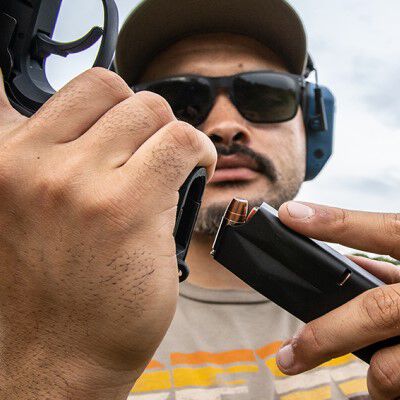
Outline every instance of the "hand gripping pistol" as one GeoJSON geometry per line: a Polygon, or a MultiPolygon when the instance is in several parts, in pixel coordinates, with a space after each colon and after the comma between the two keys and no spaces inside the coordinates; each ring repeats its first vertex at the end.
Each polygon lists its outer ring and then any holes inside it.
{"type": "MultiPolygon", "coordinates": [[[[30,116],[38,110],[55,92],[47,80],[45,68],[47,57],[53,54],[65,57],[70,54],[84,51],[102,38],[99,51],[93,65],[98,67],[109,68],[112,62],[118,35],[118,11],[114,0],[102,0],[104,11],[104,27],[93,27],[83,38],[67,43],[62,43],[52,39],[62,0],[0,0],[0,65],[8,98],[13,107],[26,116],[30,116]]],[[[180,280],[184,280],[188,274],[188,266],[184,263],[202,197],[206,180],[206,173],[204,168],[197,168],[189,177],[179,192],[180,196],[174,235],[176,243],[177,260],[180,273],[180,280]]]]}

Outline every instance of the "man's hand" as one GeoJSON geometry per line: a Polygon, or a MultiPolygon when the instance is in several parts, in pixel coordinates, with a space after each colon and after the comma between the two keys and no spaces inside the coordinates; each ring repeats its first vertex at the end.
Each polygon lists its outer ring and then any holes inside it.
{"type": "Polygon", "coordinates": [[[216,160],[215,148],[206,136],[189,125],[176,120],[167,102],[159,96],[148,92],[134,94],[117,75],[103,69],[93,69],[77,77],[56,94],[32,118],[21,117],[9,104],[1,86],[0,93],[0,397],[10,399],[125,399],[135,379],[139,376],[164,336],[174,314],[178,291],[178,273],[173,232],[179,188],[196,165],[206,166],[211,178],[216,160]]]}
{"type": "MultiPolygon", "coordinates": [[[[285,342],[277,357],[277,364],[283,372],[290,375],[300,373],[315,367],[331,358],[341,356],[382,340],[400,335],[400,268],[388,263],[374,261],[360,257],[351,257],[355,262],[387,283],[387,286],[367,291],[343,306],[308,324],[293,338],[285,342]]],[[[351,211],[306,203],[288,202],[279,209],[279,216],[282,222],[299,233],[324,241],[339,243],[353,248],[400,258],[400,214],[385,214],[351,211]]],[[[373,399],[386,400],[399,398],[400,394],[400,345],[378,351],[372,358],[368,374],[368,388],[373,399]]]]}

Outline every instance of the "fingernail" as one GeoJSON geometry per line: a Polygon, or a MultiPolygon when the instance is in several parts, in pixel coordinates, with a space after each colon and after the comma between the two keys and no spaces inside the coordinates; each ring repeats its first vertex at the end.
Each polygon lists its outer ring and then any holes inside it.
{"type": "Polygon", "coordinates": [[[289,214],[292,218],[299,219],[304,219],[312,217],[315,213],[315,210],[308,206],[301,203],[299,203],[291,201],[287,203],[287,209],[289,214]]]}
{"type": "Polygon", "coordinates": [[[288,370],[291,369],[294,364],[294,356],[293,349],[292,345],[289,344],[280,349],[276,356],[276,360],[277,364],[283,368],[284,370],[288,370]]]}

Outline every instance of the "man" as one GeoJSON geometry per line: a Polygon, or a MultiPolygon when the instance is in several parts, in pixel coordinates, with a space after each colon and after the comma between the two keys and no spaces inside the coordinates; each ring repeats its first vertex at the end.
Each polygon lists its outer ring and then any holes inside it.
{"type": "MultiPolygon", "coordinates": [[[[139,90],[151,90],[165,97],[178,117],[195,125],[213,141],[219,154],[216,171],[205,192],[203,204],[187,261],[191,269],[188,283],[181,284],[178,308],[172,325],[149,368],[133,390],[133,398],[145,398],[151,394],[161,399],[199,399],[203,398],[228,399],[267,399],[290,393],[297,396],[307,389],[311,393],[323,385],[340,393],[338,385],[327,375],[310,385],[306,377],[291,384],[291,378],[283,379],[275,363],[275,354],[284,339],[294,334],[301,325],[297,320],[255,292],[210,257],[212,243],[225,208],[234,196],[247,198],[254,207],[266,201],[276,208],[296,195],[305,176],[305,156],[306,136],[301,110],[296,103],[296,113],[287,117],[288,121],[270,124],[251,122],[235,106],[229,97],[229,89],[217,88],[215,98],[210,104],[202,104],[202,91],[206,91],[205,85],[193,79],[183,87],[184,77],[196,76],[209,77],[230,76],[255,71],[272,71],[302,75],[305,70],[307,55],[304,30],[294,11],[283,2],[276,2],[276,9],[272,11],[270,2],[231,3],[218,1],[194,2],[181,1],[163,2],[147,1],[141,3],[127,20],[121,32],[116,55],[117,70],[125,80],[139,90]],[[260,13],[259,25],[269,27],[270,33],[253,22],[254,13],[260,13]],[[263,43],[250,36],[246,36],[252,25],[263,43]],[[268,47],[272,34],[276,43],[275,50],[268,47]],[[178,82],[162,79],[178,76],[178,82]],[[161,24],[158,18],[162,18],[163,24],[159,31],[155,28],[161,24]],[[284,47],[286,31],[291,32],[284,47]],[[231,32],[244,32],[243,36],[231,32]],[[231,13],[228,6],[236,8],[231,13]],[[282,20],[277,23],[278,13],[282,20]],[[200,116],[203,109],[209,110],[200,116]],[[290,50],[294,53],[288,58],[290,50]]],[[[364,376],[366,368],[351,357],[341,361],[339,365],[356,369],[349,378],[364,376]]],[[[269,101],[271,106],[264,117],[273,117],[272,100],[255,98],[253,101],[269,101]]],[[[357,393],[366,392],[365,385],[360,385],[357,393]]],[[[252,96],[247,90],[237,96],[252,96]]],[[[268,82],[270,75],[266,74],[262,78],[268,82]]],[[[281,76],[275,75],[278,85],[281,76]]],[[[253,96],[263,96],[254,91],[253,96]]]]}
{"type": "MultiPolygon", "coordinates": [[[[0,311],[0,397],[6,399],[112,399],[123,400],[148,364],[171,322],[178,293],[178,281],[173,232],[179,188],[195,165],[204,165],[212,178],[216,159],[215,147],[205,134],[186,123],[177,121],[168,103],[160,96],[147,92],[133,93],[117,75],[94,68],[71,81],[30,119],[24,118],[12,109],[1,86],[0,91],[0,266],[1,270],[0,311]]],[[[398,271],[383,264],[358,262],[392,285],[368,292],[337,310],[307,325],[285,344],[277,356],[278,368],[290,375],[303,372],[335,357],[345,356],[310,375],[288,380],[279,374],[272,357],[281,339],[291,336],[298,322],[256,295],[237,288],[242,284],[221,269],[213,271],[212,279],[200,272],[209,262],[200,263],[202,231],[212,231],[206,211],[202,218],[189,262],[193,269],[192,284],[183,288],[181,302],[186,299],[190,307],[180,304],[176,321],[143,378],[151,376],[163,387],[156,391],[150,381],[150,399],[172,397],[175,390],[177,398],[271,398],[275,397],[343,398],[345,391],[359,393],[359,364],[345,355],[356,349],[398,334],[398,271]],[[194,374],[196,383],[185,387],[194,374]],[[265,346],[273,337],[278,343],[265,346]],[[304,392],[295,392],[302,385],[304,392]]],[[[240,119],[222,90],[202,127],[226,155],[224,162],[232,166],[234,158],[226,153],[236,148],[238,158],[258,152],[257,167],[247,158],[254,171],[223,171],[227,165],[222,164],[214,182],[215,192],[208,191],[205,201],[206,210],[217,195],[223,203],[237,189],[253,199],[252,185],[271,201],[272,189],[283,197],[274,201],[276,206],[284,200],[283,189],[292,186],[294,193],[299,182],[283,183],[292,167],[294,177],[301,178],[288,158],[300,157],[304,144],[300,114],[284,123],[256,127],[240,119]],[[255,137],[263,128],[267,137],[250,151],[255,137]],[[285,137],[287,148],[277,152],[281,137],[285,137]],[[242,146],[227,146],[227,137],[242,146]],[[242,181],[236,189],[228,182],[238,181],[242,181]]],[[[302,233],[321,239],[399,257],[398,215],[370,214],[290,202],[280,208],[280,217],[284,223],[302,233]]],[[[374,399],[393,399],[399,396],[399,346],[378,351],[372,360],[368,375],[368,390],[374,399]]],[[[234,53],[243,60],[234,67],[287,69],[283,52],[274,54],[248,38],[230,40],[226,34],[217,37],[230,65],[234,53]]],[[[178,68],[189,55],[183,51],[182,57],[166,62],[178,68]]],[[[216,49],[208,44],[217,68],[221,68],[216,49]]],[[[146,381],[138,381],[137,388],[144,394],[146,381]]],[[[159,8],[163,17],[168,17],[166,10],[159,8]]],[[[145,73],[151,74],[151,64],[145,73]]]]}
{"type": "MultiPolygon", "coordinates": [[[[301,326],[300,322],[272,303],[251,290],[242,282],[212,259],[209,254],[215,234],[227,204],[235,196],[248,199],[252,207],[265,201],[277,208],[296,195],[305,176],[306,136],[301,108],[297,102],[297,112],[278,121],[277,98],[271,99],[266,86],[263,93],[245,86],[245,80],[255,79],[271,85],[271,76],[279,86],[282,72],[287,78],[289,73],[304,76],[307,59],[307,49],[304,29],[294,10],[282,1],[229,2],[225,1],[168,1],[147,0],[141,3],[128,18],[121,32],[116,56],[117,70],[125,80],[137,90],[150,90],[164,96],[170,104],[177,117],[191,123],[211,138],[217,149],[219,156],[215,174],[207,187],[188,259],[191,271],[188,282],[181,285],[177,311],[172,324],[149,367],[132,391],[134,399],[146,398],[151,393],[159,399],[193,399],[342,398],[362,398],[367,392],[365,376],[368,367],[351,355],[346,355],[300,377],[285,377],[276,367],[275,356],[283,340],[294,335],[301,326]],[[211,95],[207,78],[219,76],[239,77],[232,87],[216,87],[211,95]],[[262,121],[254,121],[250,103],[243,106],[243,97],[252,97],[253,103],[270,102],[266,115],[257,115],[262,121]],[[275,75],[260,72],[257,78],[248,74],[256,71],[275,71],[275,75]]],[[[289,212],[302,211],[296,203],[289,203],[289,212]]]]}

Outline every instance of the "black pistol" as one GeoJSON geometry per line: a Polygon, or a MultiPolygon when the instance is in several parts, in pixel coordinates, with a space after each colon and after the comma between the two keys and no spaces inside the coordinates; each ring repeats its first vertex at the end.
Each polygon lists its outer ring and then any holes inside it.
{"type": "Polygon", "coordinates": [[[112,62],[118,35],[118,11],[114,0],[102,0],[104,11],[104,28],[94,27],[83,37],[72,42],[64,43],[58,42],[52,39],[62,0],[15,0],[9,1],[1,0],[0,5],[0,66],[2,70],[7,95],[13,107],[26,116],[30,116],[38,110],[55,92],[47,80],[45,69],[46,59],[53,54],[65,57],[73,53],[79,53],[89,48],[102,37],[100,48],[93,66],[109,68],[112,62]]]}
{"type": "MultiPolygon", "coordinates": [[[[211,253],[216,260],[253,288],[299,319],[306,323],[319,317],[344,304],[367,290],[384,285],[383,282],[324,243],[302,236],[281,223],[276,210],[265,203],[248,213],[248,201],[234,198],[228,207],[220,225],[211,253]]],[[[375,352],[382,348],[400,344],[400,337],[395,337],[374,344],[354,352],[356,356],[368,363],[375,352]]]]}
{"type": "MultiPolygon", "coordinates": [[[[31,116],[56,92],[49,83],[46,76],[46,59],[53,54],[65,57],[70,54],[84,51],[94,44],[101,38],[100,48],[93,65],[95,67],[109,68],[112,62],[116,46],[118,34],[118,10],[114,0],[102,0],[104,11],[104,27],[93,27],[86,35],[79,39],[68,43],[62,43],[52,39],[62,0],[0,0],[0,67],[2,71],[7,96],[13,107],[25,116],[31,116]]],[[[200,205],[206,181],[206,173],[204,167],[194,170],[180,190],[180,194],[175,231],[176,249],[180,280],[184,280],[188,275],[188,268],[185,263],[185,259],[200,205]]]]}

